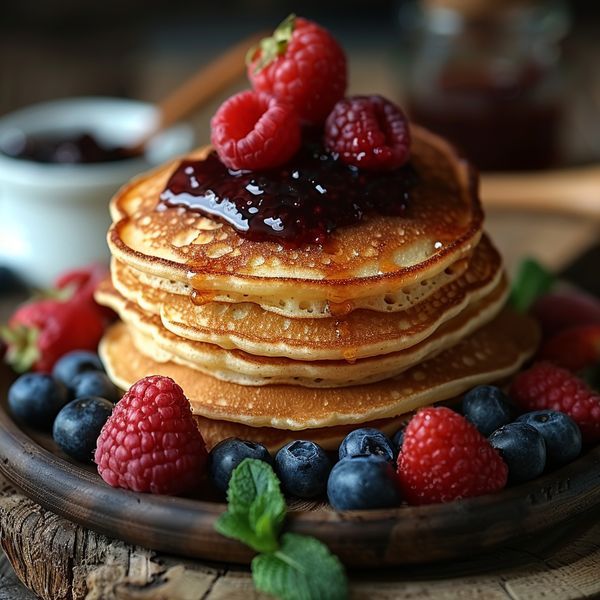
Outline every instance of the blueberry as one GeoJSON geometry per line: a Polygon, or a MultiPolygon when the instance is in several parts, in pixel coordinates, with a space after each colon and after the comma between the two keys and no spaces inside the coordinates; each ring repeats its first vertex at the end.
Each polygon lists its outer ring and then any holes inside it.
{"type": "Polygon", "coordinates": [[[542,410],[523,414],[516,421],[525,423],[533,427],[542,435],[546,445],[548,466],[557,467],[569,463],[580,455],[582,447],[582,439],[581,432],[577,424],[567,415],[558,411],[546,410],[542,410]]]}
{"type": "Polygon", "coordinates": [[[294,441],[281,448],[275,456],[275,467],[282,484],[283,489],[287,494],[301,498],[312,498],[323,495],[326,490],[328,477],[332,467],[331,462],[324,450],[316,443],[309,441],[294,441]]]}
{"type": "Polygon", "coordinates": [[[518,483],[530,480],[539,476],[544,470],[546,462],[546,448],[544,439],[536,429],[526,423],[514,422],[503,426],[494,432],[489,439],[492,446],[499,450],[508,467],[510,483],[518,483]]]}
{"type": "Polygon", "coordinates": [[[120,398],[120,393],[118,389],[112,382],[105,372],[98,371],[85,371],[77,375],[72,379],[70,389],[72,397],[76,399],[85,396],[95,396],[104,398],[114,403],[118,402],[120,398]]]}
{"type": "Polygon", "coordinates": [[[273,461],[271,456],[266,448],[260,444],[249,441],[245,441],[235,438],[229,438],[222,441],[211,450],[209,457],[209,467],[211,475],[216,487],[222,492],[226,492],[232,472],[245,458],[252,458],[262,460],[272,465],[273,461]]]}
{"type": "Polygon", "coordinates": [[[479,430],[481,434],[487,437],[500,427],[509,423],[512,421],[511,408],[507,396],[498,388],[494,386],[483,385],[474,388],[465,395],[462,402],[462,411],[465,417],[479,430]]]}
{"type": "Polygon", "coordinates": [[[343,459],[334,466],[328,479],[327,490],[328,499],[333,508],[338,510],[378,509],[397,506],[400,502],[400,496],[396,474],[390,462],[381,456],[369,454],[349,456],[343,459]]]}
{"type": "Polygon", "coordinates": [[[61,409],[68,401],[68,392],[65,386],[51,376],[46,374],[29,373],[21,376],[13,383],[8,392],[8,401],[11,412],[19,420],[27,425],[46,430],[50,429],[55,418],[61,409]]]}
{"type": "Polygon", "coordinates": [[[97,354],[87,351],[76,350],[68,353],[61,357],[56,363],[53,369],[53,376],[70,388],[75,377],[81,373],[88,371],[104,371],[103,366],[97,354]]]}
{"type": "Polygon", "coordinates": [[[93,459],[93,455],[100,432],[112,411],[114,406],[108,399],[91,396],[87,396],[73,401],[68,404],[58,413],[53,426],[53,439],[63,451],[70,456],[82,462],[89,462],[93,459]]]}
{"type": "Polygon", "coordinates": [[[342,442],[339,448],[339,456],[340,460],[348,456],[363,454],[367,454],[378,455],[391,462],[394,460],[394,452],[392,443],[388,437],[380,431],[374,428],[360,428],[349,433],[342,442]]]}
{"type": "Polygon", "coordinates": [[[25,286],[17,274],[13,270],[6,266],[0,265],[0,295],[17,292],[23,290],[25,286]]]}
{"type": "Polygon", "coordinates": [[[405,425],[395,433],[392,439],[392,443],[397,455],[401,453],[406,427],[405,425]]]}

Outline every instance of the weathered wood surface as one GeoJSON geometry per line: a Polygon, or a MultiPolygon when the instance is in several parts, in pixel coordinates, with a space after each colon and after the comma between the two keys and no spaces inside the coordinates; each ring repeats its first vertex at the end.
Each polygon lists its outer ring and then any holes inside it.
{"type": "MultiPolygon", "coordinates": [[[[116,541],[75,525],[43,509],[16,491],[5,481],[0,481],[0,535],[2,546],[20,579],[43,600],[246,600],[262,598],[254,591],[248,570],[238,567],[187,561],[116,541]]],[[[568,526],[532,541],[528,545],[481,557],[473,561],[389,570],[350,571],[352,599],[367,598],[377,600],[434,598],[439,599],[525,600],[590,598],[600,596],[600,515],[595,515],[581,530],[573,530],[568,526]],[[562,539],[566,532],[572,534],[568,542],[562,539]]],[[[0,567],[0,599],[29,600],[34,597],[15,587],[6,568],[0,567]]]]}

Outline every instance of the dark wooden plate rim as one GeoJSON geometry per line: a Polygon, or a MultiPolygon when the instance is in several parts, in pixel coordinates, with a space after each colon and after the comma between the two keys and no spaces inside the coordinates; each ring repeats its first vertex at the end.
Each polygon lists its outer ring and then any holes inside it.
{"type": "MultiPolygon", "coordinates": [[[[403,564],[462,557],[515,541],[519,536],[535,533],[600,506],[600,447],[596,447],[570,465],[537,480],[496,494],[446,504],[381,510],[338,513],[329,509],[297,511],[290,513],[286,528],[297,533],[314,535],[323,541],[349,565],[372,566],[403,564]]],[[[237,542],[224,538],[214,531],[215,520],[226,509],[223,503],[134,493],[109,487],[96,475],[47,451],[22,430],[0,406],[0,472],[28,497],[47,509],[83,526],[130,543],[190,557],[246,563],[252,558],[252,552],[237,542]]]]}

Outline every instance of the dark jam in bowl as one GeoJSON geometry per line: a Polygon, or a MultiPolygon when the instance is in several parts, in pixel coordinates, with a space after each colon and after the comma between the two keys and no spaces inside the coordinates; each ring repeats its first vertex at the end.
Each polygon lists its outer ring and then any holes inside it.
{"type": "Polygon", "coordinates": [[[255,241],[277,241],[288,246],[326,243],[330,233],[339,227],[360,222],[366,213],[372,212],[393,216],[402,216],[407,209],[410,189],[416,181],[416,172],[408,165],[394,171],[382,173],[366,172],[343,164],[316,144],[305,144],[289,163],[280,168],[258,172],[234,171],[227,168],[213,151],[204,161],[181,161],[160,197],[164,204],[175,207],[183,206],[209,216],[219,218],[234,227],[242,236],[255,241]]]}
{"type": "Polygon", "coordinates": [[[103,163],[124,160],[131,157],[124,148],[114,146],[110,147],[103,144],[91,134],[85,133],[70,134],[60,133],[25,136],[20,135],[9,141],[4,143],[0,150],[4,154],[11,157],[43,163],[66,164],[103,163]]]}

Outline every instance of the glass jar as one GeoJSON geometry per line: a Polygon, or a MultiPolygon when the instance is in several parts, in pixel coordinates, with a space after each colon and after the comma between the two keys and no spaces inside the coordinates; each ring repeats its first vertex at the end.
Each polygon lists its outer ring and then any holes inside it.
{"type": "Polygon", "coordinates": [[[560,65],[560,43],[567,30],[568,20],[561,4],[490,0],[428,0],[420,4],[418,35],[408,70],[406,95],[408,110],[413,120],[450,139],[481,170],[526,170],[550,167],[560,162],[560,127],[563,110],[563,83],[560,65]]]}

